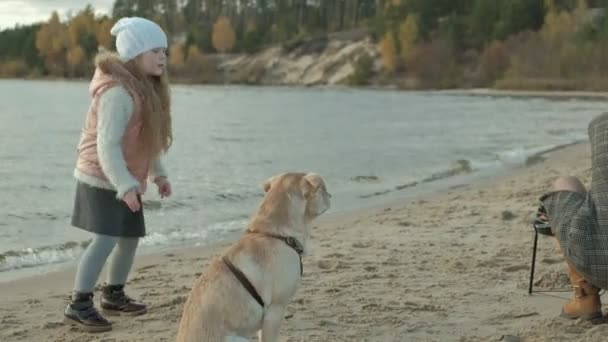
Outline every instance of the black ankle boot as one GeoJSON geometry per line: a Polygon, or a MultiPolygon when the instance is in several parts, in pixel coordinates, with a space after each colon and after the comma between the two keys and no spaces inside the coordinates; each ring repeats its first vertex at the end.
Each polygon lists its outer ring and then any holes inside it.
{"type": "Polygon", "coordinates": [[[107,285],[107,284],[102,287],[101,306],[104,313],[108,315],[120,315],[135,316],[143,314],[147,312],[147,308],[145,304],[140,303],[127,296],[124,291],[124,285],[107,285]]]}
{"type": "Polygon", "coordinates": [[[93,302],[93,293],[83,293],[75,292],[72,296],[64,311],[64,322],[67,324],[74,325],[87,332],[103,332],[112,330],[112,324],[103,317],[95,308],[93,302]]]}

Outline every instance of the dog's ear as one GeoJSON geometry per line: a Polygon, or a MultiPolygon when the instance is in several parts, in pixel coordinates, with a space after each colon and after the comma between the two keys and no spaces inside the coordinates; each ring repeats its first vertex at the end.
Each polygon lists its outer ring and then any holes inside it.
{"type": "Polygon", "coordinates": [[[314,188],[312,184],[304,177],[300,180],[300,190],[304,199],[309,199],[310,194],[313,192],[314,188]]]}
{"type": "Polygon", "coordinates": [[[265,181],[264,180],[263,186],[264,192],[267,193],[270,189],[273,182],[278,176],[277,177],[276,175],[269,178],[265,181]]]}
{"type": "Polygon", "coordinates": [[[308,198],[309,194],[316,190],[321,186],[323,182],[321,178],[318,174],[314,173],[307,173],[302,179],[301,189],[302,193],[305,198],[308,198]]]}
{"type": "Polygon", "coordinates": [[[263,189],[266,194],[269,190],[270,190],[272,178],[270,178],[266,180],[263,184],[263,189]]]}
{"type": "Polygon", "coordinates": [[[323,183],[321,176],[315,173],[307,173],[304,177],[305,180],[311,185],[314,190],[318,189],[323,183]]]}

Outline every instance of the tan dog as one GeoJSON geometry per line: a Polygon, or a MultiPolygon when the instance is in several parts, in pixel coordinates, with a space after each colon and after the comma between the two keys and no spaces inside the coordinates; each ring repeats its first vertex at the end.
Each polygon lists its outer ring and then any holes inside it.
{"type": "Polygon", "coordinates": [[[274,342],[278,340],[279,332],[286,308],[296,291],[301,278],[301,255],[307,253],[309,241],[309,223],[330,208],[330,195],[321,176],[311,173],[286,173],[269,178],[264,185],[265,195],[246,232],[220,258],[212,260],[194,284],[184,307],[177,337],[177,342],[208,342],[249,341],[249,337],[258,332],[259,342],[274,342]]]}

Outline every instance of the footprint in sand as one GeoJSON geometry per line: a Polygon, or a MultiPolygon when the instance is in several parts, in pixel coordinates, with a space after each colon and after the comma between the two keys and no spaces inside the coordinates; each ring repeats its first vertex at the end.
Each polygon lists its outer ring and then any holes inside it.
{"type": "Polygon", "coordinates": [[[137,269],[137,272],[142,272],[156,267],[159,265],[146,265],[148,266],[144,266],[137,269]]]}
{"type": "Polygon", "coordinates": [[[172,307],[177,306],[182,304],[186,301],[187,297],[186,295],[181,295],[179,296],[175,296],[169,300],[163,301],[153,306],[157,308],[172,307]]]}
{"type": "Polygon", "coordinates": [[[319,261],[318,261],[317,265],[320,269],[327,270],[333,269],[337,266],[338,262],[334,260],[321,260],[319,261]]]}
{"type": "Polygon", "coordinates": [[[545,258],[540,261],[543,263],[551,265],[554,264],[559,264],[564,262],[564,260],[562,259],[554,258],[556,259],[549,258],[545,258]]]}
{"type": "Polygon", "coordinates": [[[516,265],[510,266],[503,268],[503,271],[506,272],[515,272],[529,269],[529,265],[525,265],[521,264],[523,265],[516,265]]]}
{"type": "Polygon", "coordinates": [[[137,277],[133,277],[130,281],[132,283],[136,283],[147,279],[146,276],[135,276],[137,277]]]}
{"type": "Polygon", "coordinates": [[[331,254],[325,255],[325,258],[340,258],[344,257],[344,254],[338,253],[333,253],[331,254]]]}
{"type": "Polygon", "coordinates": [[[352,244],[352,247],[357,248],[368,248],[372,246],[374,244],[371,242],[356,242],[352,244]]]}
{"type": "Polygon", "coordinates": [[[45,329],[52,329],[64,326],[64,323],[62,322],[47,322],[40,328],[45,329]]]}

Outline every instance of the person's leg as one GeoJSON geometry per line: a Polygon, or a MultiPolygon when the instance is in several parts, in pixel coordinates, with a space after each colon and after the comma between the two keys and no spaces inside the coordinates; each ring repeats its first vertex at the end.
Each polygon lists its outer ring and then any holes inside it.
{"type": "MultiPolygon", "coordinates": [[[[562,191],[573,192],[584,194],[587,192],[582,182],[578,178],[570,176],[566,176],[564,177],[560,177],[554,181],[549,193],[541,197],[541,203],[547,195],[562,191]]],[[[538,207],[535,218],[532,223],[535,229],[536,233],[549,236],[556,236],[551,226],[547,211],[547,209],[543,203],[538,207]]]]}
{"type": "MultiPolygon", "coordinates": [[[[599,294],[599,289],[586,281],[580,273],[576,271],[573,265],[566,259],[568,275],[569,279],[574,290],[574,299],[570,300],[562,307],[562,316],[573,319],[581,318],[587,320],[597,318],[602,316],[600,299],[599,294]]],[[[566,191],[586,193],[586,189],[579,179],[571,176],[557,178],[553,184],[552,191],[566,191]]],[[[560,241],[556,238],[558,249],[560,246],[560,241]]]]}
{"type": "Polygon", "coordinates": [[[139,240],[139,238],[128,238],[124,237],[119,239],[117,247],[113,254],[109,265],[107,281],[102,290],[101,305],[103,312],[109,315],[119,315],[121,314],[134,316],[143,314],[148,310],[145,305],[134,300],[125,294],[124,287],[133,263],[134,258],[139,240]]]}
{"type": "Polygon", "coordinates": [[[586,189],[582,183],[578,178],[570,176],[566,176],[564,177],[560,177],[554,181],[553,186],[553,191],[569,191],[585,193],[586,189]]]}
{"type": "Polygon", "coordinates": [[[101,272],[106,261],[119,240],[119,238],[111,236],[96,234],[91,242],[84,252],[82,256],[77,270],[74,289],[74,292],[83,293],[92,293],[101,272]]]}
{"type": "Polygon", "coordinates": [[[93,300],[93,294],[95,285],[106,261],[116,244],[118,239],[114,237],[110,236],[96,234],[93,239],[82,255],[76,274],[74,287],[70,302],[66,307],[64,314],[66,321],[71,324],[79,325],[86,331],[96,332],[112,330],[111,323],[101,316],[94,307],[93,300]]]}
{"type": "Polygon", "coordinates": [[[572,319],[581,318],[587,320],[598,318],[602,316],[601,303],[599,293],[600,289],[585,280],[581,274],[577,272],[572,264],[566,259],[568,270],[568,276],[574,291],[574,298],[565,304],[562,309],[562,316],[572,319]]]}
{"type": "Polygon", "coordinates": [[[107,277],[107,284],[112,285],[123,285],[125,284],[131,269],[138,246],[139,238],[131,238],[123,237],[118,240],[117,247],[110,259],[107,277]]]}

